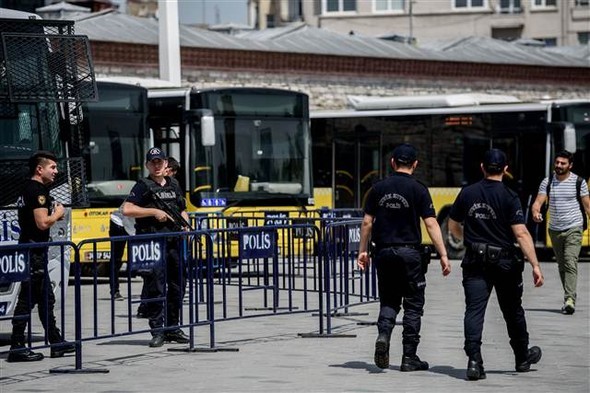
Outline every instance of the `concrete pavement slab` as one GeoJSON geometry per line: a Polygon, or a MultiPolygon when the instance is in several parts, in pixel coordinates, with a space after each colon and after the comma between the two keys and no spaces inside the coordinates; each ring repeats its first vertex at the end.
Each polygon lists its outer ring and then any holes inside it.
{"type": "MultiPolygon", "coordinates": [[[[542,264],[546,282],[542,288],[533,288],[530,266],[525,267],[525,293],[523,302],[527,318],[531,345],[539,345],[543,351],[543,359],[528,373],[516,373],[505,325],[494,294],[488,304],[482,350],[488,379],[474,382],[465,380],[466,357],[463,352],[463,316],[464,302],[459,261],[453,261],[453,273],[444,279],[440,274],[437,261],[433,261],[427,279],[425,312],[422,324],[422,340],[417,354],[430,363],[430,370],[410,373],[399,372],[401,356],[401,326],[396,327],[392,336],[390,369],[382,370],[372,364],[376,327],[370,324],[377,319],[378,303],[366,304],[350,309],[360,314],[333,318],[334,333],[344,333],[356,337],[302,338],[297,333],[318,332],[318,317],[305,313],[219,322],[216,326],[217,345],[221,348],[238,348],[238,352],[170,352],[168,348],[183,348],[187,346],[168,344],[160,348],[149,348],[147,344],[150,338],[149,333],[87,342],[83,345],[83,369],[107,369],[110,373],[84,374],[50,374],[51,368],[72,369],[74,364],[73,356],[30,363],[6,363],[5,352],[0,361],[0,392],[58,391],[63,392],[313,392],[481,392],[575,392],[586,393],[590,391],[590,290],[589,285],[590,263],[579,264],[577,312],[569,317],[560,313],[562,291],[555,262],[542,264]]],[[[197,346],[207,346],[208,330],[199,326],[196,330],[197,346]]],[[[7,325],[3,324],[2,337],[6,345],[7,325]]],[[[140,324],[147,324],[146,320],[136,320],[140,324]]]]}

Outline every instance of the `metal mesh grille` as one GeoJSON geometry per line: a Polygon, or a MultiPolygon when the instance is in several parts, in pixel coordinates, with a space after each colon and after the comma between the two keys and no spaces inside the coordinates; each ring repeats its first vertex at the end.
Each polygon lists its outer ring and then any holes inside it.
{"type": "MultiPolygon", "coordinates": [[[[58,159],[58,167],[59,171],[54,183],[52,184],[50,193],[55,200],[67,206],[78,207],[88,206],[88,197],[84,186],[86,182],[85,176],[84,163],[82,158],[58,159]]],[[[24,185],[25,180],[29,178],[28,171],[28,160],[10,160],[6,161],[2,160],[0,163],[0,184],[3,184],[3,189],[0,195],[0,209],[6,209],[15,205],[24,185]]]]}
{"type": "MultiPolygon", "coordinates": [[[[88,40],[86,36],[75,36],[2,33],[2,40],[8,97],[12,102],[21,101],[50,101],[55,102],[78,101],[89,101],[97,99],[96,86],[90,54],[88,40]]],[[[7,94],[5,89],[2,93],[7,94]]]]}
{"type": "Polygon", "coordinates": [[[16,118],[18,114],[17,107],[16,109],[16,104],[8,103],[0,103],[0,118],[16,118]]]}

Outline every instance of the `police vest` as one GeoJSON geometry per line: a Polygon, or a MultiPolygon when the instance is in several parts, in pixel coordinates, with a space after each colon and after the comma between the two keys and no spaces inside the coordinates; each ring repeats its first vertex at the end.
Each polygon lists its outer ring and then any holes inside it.
{"type": "MultiPolygon", "coordinates": [[[[166,181],[165,185],[161,186],[155,182],[150,178],[143,178],[138,181],[143,184],[152,192],[146,192],[143,198],[147,203],[141,207],[150,208],[157,208],[153,195],[154,193],[164,202],[174,208],[179,209],[182,204],[181,195],[179,195],[177,191],[178,187],[176,181],[169,177],[165,177],[166,181]]],[[[145,217],[143,218],[136,218],[136,228],[138,233],[171,232],[175,230],[174,224],[170,221],[161,222],[155,219],[155,217],[145,217]]]]}

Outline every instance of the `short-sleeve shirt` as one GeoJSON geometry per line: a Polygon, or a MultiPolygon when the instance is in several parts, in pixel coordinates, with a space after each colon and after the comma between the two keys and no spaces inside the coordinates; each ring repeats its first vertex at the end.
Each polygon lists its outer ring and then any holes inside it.
{"type": "Polygon", "coordinates": [[[49,188],[39,181],[28,179],[25,183],[22,193],[17,203],[18,209],[18,220],[20,228],[20,232],[19,243],[42,242],[48,242],[50,235],[50,228],[43,230],[37,227],[34,215],[34,209],[43,208],[47,209],[49,216],[52,212],[53,200],[49,192],[49,188]]]}
{"type": "Polygon", "coordinates": [[[458,222],[464,223],[464,242],[467,247],[474,243],[486,243],[497,247],[508,248],[513,247],[516,241],[511,226],[525,223],[522,207],[517,194],[500,181],[484,179],[461,190],[450,211],[450,218],[458,222]]]}
{"type": "Polygon", "coordinates": [[[436,217],[431,197],[427,187],[408,174],[397,172],[392,175],[374,184],[368,195],[364,209],[365,214],[375,217],[372,229],[372,240],[377,246],[398,245],[404,244],[419,245],[422,240],[420,225],[420,218],[436,217]]]}
{"type": "MultiPolygon", "coordinates": [[[[186,203],[182,195],[182,191],[178,182],[174,179],[166,176],[164,185],[157,184],[149,178],[138,181],[132,188],[126,201],[141,207],[151,208],[155,206],[152,195],[148,192],[150,188],[162,200],[172,208],[177,208],[179,213],[186,210],[186,203]]],[[[135,218],[136,223],[135,226],[137,233],[172,232],[175,230],[174,225],[168,220],[161,222],[154,217],[135,218]]]]}
{"type": "MultiPolygon", "coordinates": [[[[577,227],[582,227],[585,218],[581,211],[577,197],[577,182],[578,176],[571,172],[569,177],[560,182],[554,175],[551,183],[549,199],[549,229],[557,231],[562,231],[577,227]]],[[[540,194],[546,195],[549,178],[545,178],[540,184],[538,192],[540,194]]],[[[580,192],[581,197],[589,195],[588,186],[586,182],[582,180],[580,192]]]]}

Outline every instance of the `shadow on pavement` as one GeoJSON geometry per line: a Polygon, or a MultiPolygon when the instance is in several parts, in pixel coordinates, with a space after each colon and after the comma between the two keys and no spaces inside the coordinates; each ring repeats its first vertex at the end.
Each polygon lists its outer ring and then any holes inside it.
{"type": "Polygon", "coordinates": [[[525,311],[536,312],[546,312],[551,313],[562,314],[561,310],[559,309],[554,309],[536,308],[525,308],[525,311]]]}
{"type": "Polygon", "coordinates": [[[333,364],[328,367],[336,367],[354,369],[364,369],[370,373],[380,373],[384,372],[388,370],[394,370],[399,371],[399,366],[391,366],[386,370],[381,369],[372,363],[370,363],[359,361],[352,361],[342,364],[333,364]]]}
{"type": "Polygon", "coordinates": [[[132,340],[113,340],[97,343],[96,344],[97,346],[112,345],[135,345],[148,347],[148,346],[150,339],[142,339],[134,340],[130,339],[132,340]]]}
{"type": "Polygon", "coordinates": [[[462,380],[466,380],[466,369],[460,368],[462,369],[458,369],[451,366],[434,366],[427,370],[433,373],[434,373],[446,375],[454,378],[462,380]]]}

